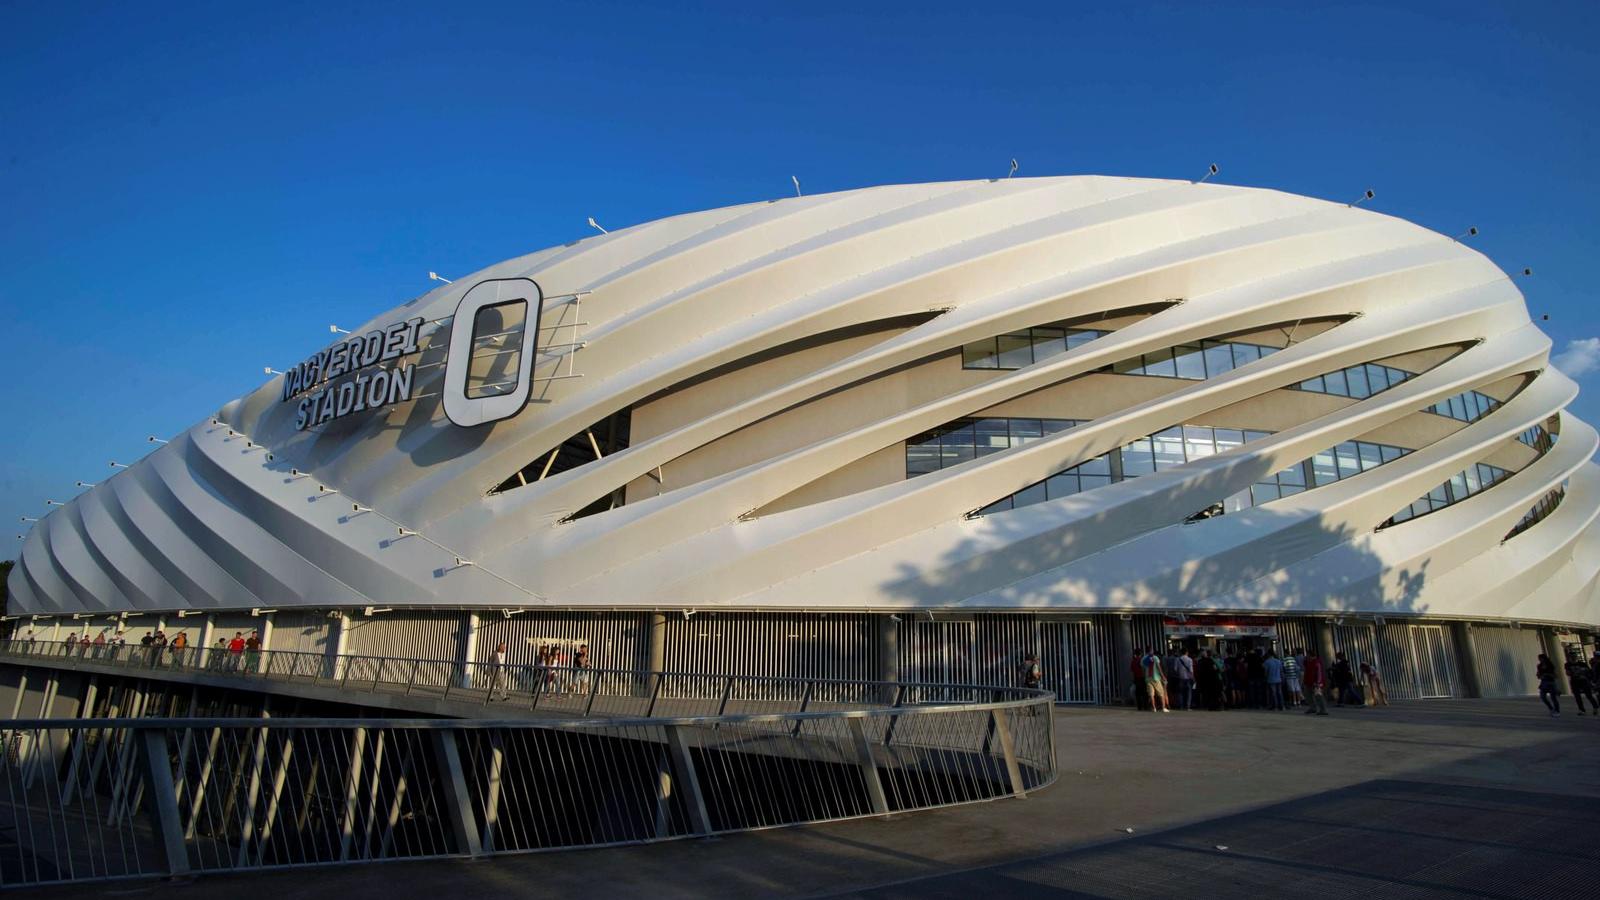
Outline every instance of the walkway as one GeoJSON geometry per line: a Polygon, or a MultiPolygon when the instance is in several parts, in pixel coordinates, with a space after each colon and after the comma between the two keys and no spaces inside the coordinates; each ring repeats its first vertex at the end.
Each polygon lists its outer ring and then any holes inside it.
{"type": "MultiPolygon", "coordinates": [[[[715,840],[514,857],[474,863],[441,862],[216,877],[189,884],[116,885],[118,896],[246,900],[292,895],[309,900],[353,900],[411,895],[504,896],[528,889],[553,896],[785,896],[970,897],[993,894],[1144,898],[1177,895],[1550,897],[1595,896],[1599,858],[1592,810],[1600,795],[1593,765],[1600,720],[1571,716],[1552,721],[1534,699],[1407,703],[1380,710],[1336,711],[1328,719],[1262,712],[1149,714],[1106,708],[1058,710],[1057,738],[1063,775],[1058,785],[1018,803],[986,804],[899,817],[747,834],[715,840]]],[[[108,887],[15,892],[16,897],[104,896],[108,887]]]]}

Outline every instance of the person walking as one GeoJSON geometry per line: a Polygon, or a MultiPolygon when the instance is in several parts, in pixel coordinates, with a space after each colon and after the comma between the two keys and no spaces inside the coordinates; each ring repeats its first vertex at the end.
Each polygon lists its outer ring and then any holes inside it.
{"type": "Polygon", "coordinates": [[[1600,716],[1600,701],[1597,701],[1594,689],[1594,675],[1588,663],[1584,661],[1580,654],[1575,653],[1570,656],[1564,668],[1578,709],[1577,715],[1581,716],[1585,714],[1584,699],[1588,698],[1592,716],[1600,716]]]}
{"type": "Polygon", "coordinates": [[[1204,708],[1211,711],[1221,710],[1222,681],[1220,664],[1209,649],[1202,651],[1201,657],[1196,662],[1196,681],[1204,708]]]}
{"type": "Polygon", "coordinates": [[[505,701],[509,699],[506,683],[507,644],[502,640],[496,646],[493,658],[493,668],[489,690],[489,699],[495,699],[494,694],[498,691],[500,700],[505,701]]]}
{"type": "Polygon", "coordinates": [[[1313,652],[1307,652],[1304,658],[1304,679],[1307,695],[1307,708],[1304,714],[1328,715],[1326,700],[1326,679],[1322,660],[1313,652]]]}
{"type": "Polygon", "coordinates": [[[1354,689],[1354,675],[1351,665],[1343,652],[1336,652],[1331,677],[1333,687],[1337,694],[1336,699],[1336,705],[1341,706],[1349,705],[1356,706],[1362,706],[1363,702],[1354,689]]]}
{"type": "Polygon", "coordinates": [[[1283,684],[1287,694],[1286,701],[1291,708],[1296,708],[1304,704],[1301,678],[1303,671],[1303,651],[1298,649],[1282,657],[1283,684]]]}
{"type": "Polygon", "coordinates": [[[1135,647],[1132,650],[1129,669],[1130,679],[1134,687],[1136,708],[1140,710],[1149,710],[1150,706],[1149,694],[1144,675],[1143,659],[1145,654],[1143,648],[1135,647]]]}
{"type": "Polygon", "coordinates": [[[1364,660],[1360,665],[1360,670],[1365,681],[1367,690],[1366,704],[1373,706],[1385,706],[1389,705],[1381,676],[1375,665],[1364,660]]]}
{"type": "Polygon", "coordinates": [[[1028,650],[1019,668],[1019,682],[1023,688],[1038,690],[1042,684],[1042,670],[1036,653],[1028,650]]]}
{"type": "Polygon", "coordinates": [[[1194,698],[1196,679],[1196,671],[1195,660],[1190,655],[1192,651],[1186,650],[1175,657],[1173,667],[1176,674],[1176,682],[1178,694],[1177,703],[1179,709],[1191,712],[1194,708],[1194,698]]]}
{"type": "Polygon", "coordinates": [[[1149,695],[1152,710],[1167,713],[1171,711],[1168,699],[1166,679],[1161,656],[1152,648],[1150,653],[1143,658],[1144,678],[1149,695]]]}
{"type": "Polygon", "coordinates": [[[1541,700],[1547,708],[1551,717],[1560,717],[1559,685],[1556,681],[1556,669],[1554,665],[1546,654],[1539,653],[1536,668],[1536,676],[1538,680],[1538,692],[1541,700]]]}
{"type": "Polygon", "coordinates": [[[1267,695],[1267,701],[1270,709],[1274,711],[1284,711],[1283,681],[1284,663],[1274,652],[1269,650],[1263,662],[1267,695]]]}

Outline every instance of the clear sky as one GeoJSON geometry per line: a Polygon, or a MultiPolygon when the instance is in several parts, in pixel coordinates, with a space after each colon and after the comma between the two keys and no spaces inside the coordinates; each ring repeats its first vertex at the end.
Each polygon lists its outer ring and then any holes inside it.
{"type": "MultiPolygon", "coordinates": [[[[5,323],[0,379],[7,407],[0,448],[0,559],[16,554],[19,520],[150,449],[145,436],[174,434],[325,343],[329,323],[354,323],[427,290],[429,269],[449,276],[587,234],[587,215],[612,228],[676,213],[790,194],[793,173],[809,194],[876,184],[1001,176],[1014,156],[1024,175],[1087,173],[1193,178],[1217,161],[1222,181],[1345,200],[1375,188],[1373,207],[1451,234],[1481,228],[1474,244],[1507,270],[1535,269],[1522,287],[1574,373],[1600,361],[1600,311],[1592,300],[1600,263],[1600,130],[1600,4],[1450,2],[1339,7],[1332,4],[940,3],[675,4],[135,3],[0,2],[0,307],[5,323]]],[[[1600,372],[1580,376],[1579,416],[1600,422],[1600,372]]]]}

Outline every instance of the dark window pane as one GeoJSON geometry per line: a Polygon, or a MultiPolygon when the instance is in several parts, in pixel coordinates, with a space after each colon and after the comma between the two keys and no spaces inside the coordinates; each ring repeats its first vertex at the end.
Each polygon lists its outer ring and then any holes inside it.
{"type": "Polygon", "coordinates": [[[1346,370],[1345,374],[1349,391],[1351,396],[1360,399],[1370,396],[1372,392],[1369,387],[1366,376],[1365,366],[1357,366],[1346,370]]]}
{"type": "Polygon", "coordinates": [[[1041,361],[1049,357],[1064,353],[1067,349],[1063,329],[1052,327],[1038,327],[1031,329],[1031,334],[1033,346],[1033,354],[1035,361],[1041,361]]]}
{"type": "Polygon", "coordinates": [[[1193,380],[1203,380],[1206,376],[1204,361],[1201,350],[1197,347],[1184,346],[1175,349],[1175,360],[1177,377],[1193,380]]]}
{"type": "Polygon", "coordinates": [[[1133,358],[1117,362],[1112,366],[1112,371],[1117,374],[1125,374],[1136,375],[1145,373],[1143,359],[1142,357],[1133,357],[1133,358]]]}
{"type": "Polygon", "coordinates": [[[1049,499],[1057,499],[1077,493],[1079,489],[1078,477],[1074,474],[1059,474],[1049,478],[1045,483],[1049,499]]]}
{"type": "Polygon", "coordinates": [[[1334,483],[1339,479],[1339,475],[1335,457],[1331,450],[1317,453],[1313,458],[1314,477],[1318,486],[1322,486],[1334,483]]]}
{"type": "Polygon", "coordinates": [[[1080,491],[1086,491],[1112,483],[1109,475],[1104,476],[1098,475],[1079,475],[1080,491]]]}
{"type": "Polygon", "coordinates": [[[1039,482],[1016,493],[1013,497],[1013,508],[1018,508],[1042,502],[1048,499],[1046,486],[1045,482],[1039,482]]]}
{"type": "Polygon", "coordinates": [[[1154,464],[1151,443],[1148,439],[1138,439],[1121,449],[1123,477],[1133,477],[1154,472],[1154,464]]]}
{"type": "Polygon", "coordinates": [[[1254,505],[1258,505],[1278,499],[1280,495],[1279,490],[1276,484],[1256,484],[1251,487],[1251,491],[1254,505]]]}
{"type": "Polygon", "coordinates": [[[978,456],[1006,449],[1010,446],[1008,434],[1008,423],[1006,419],[1000,418],[986,418],[978,420],[975,424],[975,445],[978,456]]]}
{"type": "Polygon", "coordinates": [[[1395,447],[1388,445],[1380,445],[1381,460],[1386,463],[1399,458],[1402,454],[1400,448],[1395,447]]]}
{"type": "Polygon", "coordinates": [[[1247,429],[1243,431],[1243,440],[1248,443],[1265,438],[1271,435],[1271,432],[1247,429]]]}
{"type": "Polygon", "coordinates": [[[1027,332],[1000,335],[998,339],[999,355],[999,369],[1018,369],[1033,363],[1031,341],[1027,332]]]}
{"type": "Polygon", "coordinates": [[[1305,483],[1304,467],[1300,464],[1296,464],[1277,473],[1276,479],[1280,485],[1302,487],[1305,483]]]}
{"type": "Polygon", "coordinates": [[[1145,367],[1145,374],[1162,377],[1176,377],[1176,369],[1172,357],[1172,351],[1168,348],[1144,355],[1145,367]]]}
{"type": "Polygon", "coordinates": [[[1044,432],[1042,426],[1041,420],[1018,418],[1009,420],[1011,446],[1019,446],[1040,438],[1044,432]]]}
{"type": "Polygon", "coordinates": [[[936,443],[932,445],[908,445],[906,458],[907,478],[939,470],[941,460],[939,447],[936,443]]]}
{"type": "Polygon", "coordinates": [[[977,515],[985,515],[1010,510],[1012,507],[1012,500],[1009,496],[979,510],[977,515]]]}
{"type": "Polygon", "coordinates": [[[1234,366],[1232,348],[1227,344],[1208,342],[1204,351],[1204,359],[1207,377],[1215,377],[1232,370],[1234,366]]]}
{"type": "Polygon", "coordinates": [[[962,420],[961,424],[955,425],[944,432],[941,438],[941,444],[947,448],[954,446],[970,446],[974,443],[975,435],[974,423],[970,420],[962,420]]]}
{"type": "Polygon", "coordinates": [[[993,337],[983,340],[963,345],[963,368],[969,368],[992,369],[997,367],[996,341],[993,337]]]}
{"type": "Polygon", "coordinates": [[[1110,468],[1109,455],[1101,455],[1086,461],[1074,468],[1082,476],[1093,475],[1109,478],[1110,474],[1110,468]]]}
{"type": "Polygon", "coordinates": [[[1077,424],[1077,420],[1053,419],[1046,419],[1041,422],[1044,434],[1055,434],[1073,427],[1077,424]]]}
{"type": "Polygon", "coordinates": [[[1357,446],[1363,471],[1379,467],[1383,462],[1380,449],[1378,445],[1366,442],[1357,442],[1357,446]]]}

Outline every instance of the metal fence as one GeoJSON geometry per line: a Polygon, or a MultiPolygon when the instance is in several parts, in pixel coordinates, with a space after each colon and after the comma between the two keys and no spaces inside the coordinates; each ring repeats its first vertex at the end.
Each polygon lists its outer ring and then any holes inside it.
{"type": "Polygon", "coordinates": [[[1032,694],[982,702],[752,715],[514,721],[459,720],[195,719],[18,720],[0,729],[0,886],[293,866],[486,855],[643,842],[876,815],[1023,795],[1055,780],[1051,694],[1032,694]]]}
{"type": "Polygon", "coordinates": [[[245,681],[272,681],[337,686],[344,694],[379,693],[479,704],[558,715],[593,716],[691,716],[801,712],[862,707],[985,702],[1032,698],[1038,693],[1024,689],[952,683],[900,682],[520,665],[289,651],[231,652],[214,648],[176,648],[12,640],[0,642],[0,658],[35,660],[69,668],[110,666],[136,673],[196,673],[245,681]]]}

